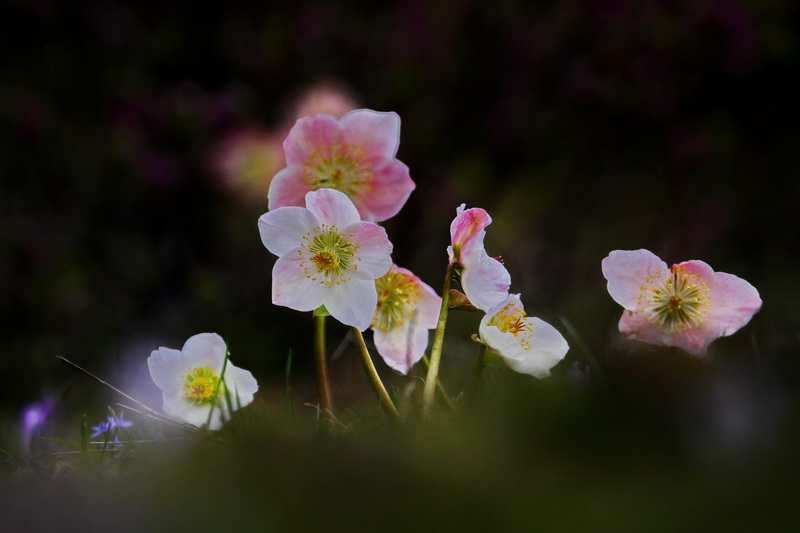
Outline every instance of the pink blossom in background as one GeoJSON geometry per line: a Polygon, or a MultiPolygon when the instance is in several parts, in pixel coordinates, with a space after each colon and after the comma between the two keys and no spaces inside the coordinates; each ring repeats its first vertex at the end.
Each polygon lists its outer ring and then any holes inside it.
{"type": "Polygon", "coordinates": [[[458,214],[451,224],[451,246],[447,247],[450,262],[459,266],[461,286],[472,304],[483,311],[487,311],[507,298],[510,285],[510,274],[499,260],[489,256],[484,247],[485,228],[491,223],[491,219],[484,209],[478,208],[465,209],[465,203],[456,209],[458,214]]]}
{"type": "Polygon", "coordinates": [[[413,365],[420,360],[428,346],[428,330],[436,328],[442,300],[431,287],[423,282],[409,270],[393,265],[389,272],[375,281],[378,297],[378,301],[372,324],[374,335],[374,341],[379,353],[390,367],[403,374],[407,374],[413,365]]]}
{"type": "Polygon", "coordinates": [[[250,203],[262,202],[268,192],[272,177],[286,164],[281,139],[277,134],[251,129],[247,129],[235,133],[221,141],[213,154],[211,163],[219,176],[223,187],[245,202],[250,203]]]}
{"type": "Polygon", "coordinates": [[[364,330],[371,324],[377,303],[377,294],[374,280],[388,273],[392,263],[390,255],[393,248],[384,229],[372,223],[362,221],[356,208],[344,193],[328,188],[305,193],[305,207],[289,206],[277,208],[261,216],[258,223],[263,244],[271,252],[279,257],[273,269],[272,303],[301,311],[311,311],[324,305],[330,314],[342,323],[364,330]]]}
{"type": "Polygon", "coordinates": [[[359,107],[358,103],[344,87],[338,84],[330,82],[322,82],[311,87],[300,95],[293,111],[294,119],[312,116],[322,113],[333,115],[338,118],[359,107]]]}
{"type": "Polygon", "coordinates": [[[554,327],[538,318],[526,317],[519,295],[512,294],[488,311],[481,321],[479,328],[480,341],[494,352],[500,355],[505,363],[513,370],[540,378],[549,376],[550,369],[563,359],[569,349],[565,339],[554,327]]]}
{"type": "Polygon", "coordinates": [[[669,266],[650,251],[641,249],[633,251],[612,251],[602,262],[602,273],[608,281],[608,290],[613,299],[625,308],[619,324],[620,333],[625,337],[653,344],[679,347],[694,355],[704,355],[709,344],[718,337],[731,335],[749,322],[762,305],[758,291],[746,281],[731,274],[716,272],[703,261],[693,260],[669,266]]]}
{"type": "Polygon", "coordinates": [[[394,158],[399,145],[400,120],[397,114],[362,109],[348,113],[340,119],[324,114],[299,119],[284,142],[287,166],[274,177],[269,190],[269,210],[289,206],[302,206],[306,192],[327,188],[335,189],[346,194],[356,207],[362,219],[366,221],[382,221],[394,216],[404,205],[415,186],[409,175],[408,167],[394,158]]]}

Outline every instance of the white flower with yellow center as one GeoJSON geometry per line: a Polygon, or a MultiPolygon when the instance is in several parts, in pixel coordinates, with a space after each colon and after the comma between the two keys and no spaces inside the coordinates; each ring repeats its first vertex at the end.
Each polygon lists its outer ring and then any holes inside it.
{"type": "Polygon", "coordinates": [[[554,327],[538,318],[526,317],[519,295],[511,294],[503,301],[488,311],[479,325],[480,339],[492,352],[499,354],[510,368],[518,372],[532,375],[539,378],[549,376],[550,369],[563,359],[569,348],[565,339],[554,327]]]}
{"type": "Polygon", "coordinates": [[[234,366],[230,361],[225,363],[227,348],[221,337],[213,332],[195,335],[188,339],[181,350],[162,347],[154,351],[148,359],[148,365],[152,379],[163,392],[163,412],[167,416],[199,427],[207,423],[211,412],[210,429],[217,431],[230,416],[228,401],[233,409],[245,406],[251,403],[258,388],[257,382],[250,372],[234,366]]]}
{"type": "Polygon", "coordinates": [[[652,344],[679,347],[695,355],[702,355],[713,340],[719,337],[730,335],[745,325],[760,308],[762,303],[757,290],[746,281],[733,275],[715,271],[703,261],[694,260],[676,264],[671,267],[648,250],[641,249],[633,251],[613,251],[602,261],[602,271],[608,282],[608,290],[613,299],[625,308],[619,323],[619,329],[623,336],[652,344]]]}
{"type": "Polygon", "coordinates": [[[428,330],[436,328],[442,299],[432,289],[409,270],[392,265],[391,271],[375,280],[378,297],[377,305],[372,323],[376,348],[387,364],[395,370],[406,375],[413,365],[421,359],[428,345],[428,330]]]}
{"type": "Polygon", "coordinates": [[[390,269],[392,247],[384,229],[373,223],[362,222],[357,209],[345,194],[337,190],[327,188],[306,193],[306,207],[287,206],[270,211],[259,218],[259,228],[263,243],[268,250],[279,257],[273,269],[272,299],[274,304],[288,307],[300,311],[311,311],[324,305],[329,313],[342,323],[364,330],[371,324],[377,300],[377,294],[374,281],[390,269]]]}

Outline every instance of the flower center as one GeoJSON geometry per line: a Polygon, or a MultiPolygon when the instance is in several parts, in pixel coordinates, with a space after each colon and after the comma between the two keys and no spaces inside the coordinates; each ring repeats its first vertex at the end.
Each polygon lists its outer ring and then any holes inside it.
{"type": "Polygon", "coordinates": [[[530,339],[533,333],[531,324],[527,321],[524,311],[520,309],[512,302],[505,306],[488,321],[487,325],[497,327],[500,331],[512,334],[517,340],[522,348],[527,350],[531,348],[530,339]]]}
{"type": "Polygon", "coordinates": [[[700,325],[707,318],[710,299],[709,290],[704,280],[699,279],[699,274],[687,274],[684,267],[673,267],[668,271],[662,270],[645,279],[645,285],[640,286],[641,292],[637,304],[639,311],[647,314],[646,321],[658,326],[664,333],[674,333],[684,331],[700,325]]]}
{"type": "Polygon", "coordinates": [[[373,175],[371,171],[372,163],[363,160],[362,150],[357,146],[352,144],[344,146],[339,143],[334,143],[329,147],[325,147],[313,153],[310,158],[310,162],[304,166],[305,177],[309,180],[311,190],[317,190],[323,188],[332,188],[343,192],[358,206],[360,196],[359,192],[371,181],[373,175]]]}
{"type": "Polygon", "coordinates": [[[184,392],[183,396],[192,402],[197,405],[203,405],[211,403],[215,399],[215,394],[219,386],[219,378],[215,372],[208,367],[199,367],[191,370],[185,377],[183,386],[184,392]]]}
{"type": "Polygon", "coordinates": [[[301,266],[307,278],[329,286],[349,281],[352,277],[345,277],[349,269],[358,270],[357,262],[362,259],[355,254],[359,247],[349,240],[354,234],[340,233],[337,228],[323,224],[302,237],[301,246],[298,253],[302,259],[301,266]]]}
{"type": "Polygon", "coordinates": [[[376,311],[371,326],[381,331],[388,331],[403,325],[406,320],[410,319],[417,304],[417,285],[413,277],[401,272],[391,271],[385,275],[375,280],[378,299],[376,311]]]}

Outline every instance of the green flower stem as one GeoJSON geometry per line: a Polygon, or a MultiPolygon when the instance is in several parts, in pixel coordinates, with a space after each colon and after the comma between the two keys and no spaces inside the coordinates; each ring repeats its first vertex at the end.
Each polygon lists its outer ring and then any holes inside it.
{"type": "Polygon", "coordinates": [[[316,375],[316,384],[317,396],[320,410],[325,414],[332,415],[332,405],[327,375],[325,339],[325,316],[314,315],[314,319],[315,323],[314,352],[316,375]]]}
{"type": "MultiPolygon", "coordinates": [[[[437,391],[440,397],[444,402],[450,412],[454,414],[457,412],[455,406],[441,381],[437,380],[437,391]]],[[[423,365],[427,371],[430,365],[428,357],[424,354],[421,359],[423,365]]]]}
{"type": "Polygon", "coordinates": [[[451,263],[447,266],[442,292],[442,302],[432,347],[427,375],[425,385],[423,392],[423,418],[427,419],[430,416],[434,401],[442,350],[445,328],[448,312],[450,289],[451,282],[455,265],[451,263]]]}
{"type": "Polygon", "coordinates": [[[476,361],[470,385],[466,393],[466,401],[468,406],[471,405],[475,398],[479,389],[481,379],[483,370],[486,365],[488,351],[488,347],[486,345],[482,345],[481,350],[476,361]]]}
{"type": "Polygon", "coordinates": [[[358,328],[352,327],[352,331],[357,341],[360,351],[362,360],[368,379],[380,401],[382,407],[390,420],[397,420],[400,416],[398,411],[391,399],[378,374],[373,363],[361,332],[358,328]]]}

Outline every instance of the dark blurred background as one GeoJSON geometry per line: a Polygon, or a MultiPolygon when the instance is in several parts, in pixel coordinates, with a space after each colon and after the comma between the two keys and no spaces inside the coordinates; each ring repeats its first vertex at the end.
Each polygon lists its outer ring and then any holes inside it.
{"type": "MultiPolygon", "coordinates": [[[[398,158],[409,166],[417,187],[401,214],[385,223],[398,265],[410,268],[438,291],[445,266],[450,223],[460,203],[486,208],[494,219],[487,236],[487,251],[502,256],[529,313],[551,322],[567,336],[572,349],[553,377],[564,380],[570,363],[596,361],[614,387],[656,394],[705,365],[686,355],[620,341],[615,326],[622,310],[608,297],[599,262],[613,249],[649,248],[669,263],[696,258],[748,280],[760,290],[765,306],[746,329],[713,345],[707,360],[726,369],[720,387],[741,382],[761,410],[776,394],[783,413],[797,410],[784,396],[796,394],[800,317],[798,298],[800,199],[797,114],[798,9],[790,0],[625,0],[328,2],[322,1],[217,3],[15,0],[3,7],[0,83],[0,325],[0,416],[15,423],[23,406],[47,398],[71,397],[95,386],[54,359],[60,354],[137,393],[153,394],[143,361],[158,345],[178,348],[192,334],[213,330],[227,338],[234,362],[257,375],[265,402],[282,394],[287,353],[293,352],[292,376],[299,390],[310,378],[310,317],[270,304],[272,256],[261,244],[255,220],[266,210],[270,178],[283,166],[281,143],[297,116],[363,107],[398,113],[403,121],[398,158]]],[[[467,340],[480,317],[458,316],[449,329],[449,366],[469,368],[477,351],[467,340]]],[[[333,351],[347,331],[331,323],[329,342],[333,351]]],[[[300,401],[314,401],[310,389],[300,401]]]]}

